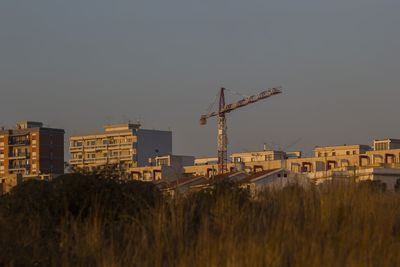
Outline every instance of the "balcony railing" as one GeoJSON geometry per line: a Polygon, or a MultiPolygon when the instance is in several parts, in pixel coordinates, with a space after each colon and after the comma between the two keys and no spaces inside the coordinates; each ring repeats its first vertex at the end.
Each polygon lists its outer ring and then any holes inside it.
{"type": "Polygon", "coordinates": [[[9,165],[9,170],[25,169],[30,169],[30,165],[28,164],[22,165],[24,164],[20,165],[17,164],[13,165],[9,165]]]}
{"type": "Polygon", "coordinates": [[[24,152],[20,153],[11,153],[9,154],[9,158],[28,158],[30,155],[30,153],[27,153],[24,152]]]}
{"type": "Polygon", "coordinates": [[[83,146],[70,146],[70,150],[72,151],[73,150],[82,150],[83,148],[83,146]]]}
{"type": "Polygon", "coordinates": [[[30,144],[30,140],[9,140],[8,144],[12,146],[13,145],[28,145],[30,144]]]}

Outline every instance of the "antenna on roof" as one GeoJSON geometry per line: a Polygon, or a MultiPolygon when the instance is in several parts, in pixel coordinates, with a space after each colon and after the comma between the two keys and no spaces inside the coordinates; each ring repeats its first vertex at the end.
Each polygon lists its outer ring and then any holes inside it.
{"type": "Polygon", "coordinates": [[[143,118],[139,116],[135,118],[137,119],[136,120],[137,124],[141,125],[143,121],[143,118]]]}

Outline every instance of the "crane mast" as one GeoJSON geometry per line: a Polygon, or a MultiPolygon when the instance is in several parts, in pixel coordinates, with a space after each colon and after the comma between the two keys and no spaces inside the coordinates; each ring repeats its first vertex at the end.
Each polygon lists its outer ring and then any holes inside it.
{"type": "Polygon", "coordinates": [[[224,112],[223,111],[225,107],[225,93],[224,95],[225,88],[221,88],[220,91],[219,109],[218,120],[218,132],[217,136],[218,154],[218,173],[224,173],[227,169],[227,147],[228,143],[227,134],[226,113],[224,112]]]}
{"type": "Polygon", "coordinates": [[[227,148],[228,144],[227,131],[226,114],[232,111],[237,109],[259,101],[266,98],[270,97],[274,95],[282,93],[280,86],[279,88],[273,88],[263,91],[259,94],[247,97],[237,102],[226,105],[225,102],[225,88],[220,88],[219,99],[219,110],[205,115],[202,115],[200,119],[200,124],[205,125],[208,119],[216,116],[218,121],[218,138],[217,142],[218,146],[218,174],[222,174],[227,172],[227,148]]]}

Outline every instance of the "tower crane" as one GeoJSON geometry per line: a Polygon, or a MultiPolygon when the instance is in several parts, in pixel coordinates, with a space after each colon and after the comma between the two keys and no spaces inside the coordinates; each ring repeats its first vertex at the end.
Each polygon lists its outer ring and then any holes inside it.
{"type": "Polygon", "coordinates": [[[205,125],[208,119],[212,117],[217,117],[218,123],[218,174],[222,174],[227,171],[227,148],[228,142],[227,133],[226,114],[232,111],[237,109],[254,103],[278,94],[282,93],[281,87],[276,87],[265,90],[258,94],[243,98],[242,100],[229,104],[225,104],[225,88],[221,88],[219,94],[219,107],[218,111],[215,111],[205,115],[201,115],[200,120],[200,125],[205,125]]]}

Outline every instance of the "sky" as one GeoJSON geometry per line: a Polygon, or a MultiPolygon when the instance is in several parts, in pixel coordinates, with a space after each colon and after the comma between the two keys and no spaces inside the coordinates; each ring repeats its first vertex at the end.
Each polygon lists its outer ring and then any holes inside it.
{"type": "MultiPolygon", "coordinates": [[[[104,124],[141,121],[143,128],[172,130],[174,153],[199,156],[216,156],[216,120],[212,118],[206,126],[199,126],[200,114],[206,113],[221,86],[246,95],[251,95],[269,87],[282,86],[284,93],[228,114],[229,152],[262,150],[264,142],[272,149],[301,150],[308,152],[318,145],[371,144],[374,138],[400,137],[400,126],[398,122],[400,91],[400,1],[396,0],[204,0],[200,1],[184,0],[67,0],[0,0],[0,125],[11,127],[19,120],[43,121],[47,126],[66,129],[66,150],[68,135],[101,130],[104,124]]],[[[227,102],[238,101],[240,95],[227,93],[227,102]]]]}

